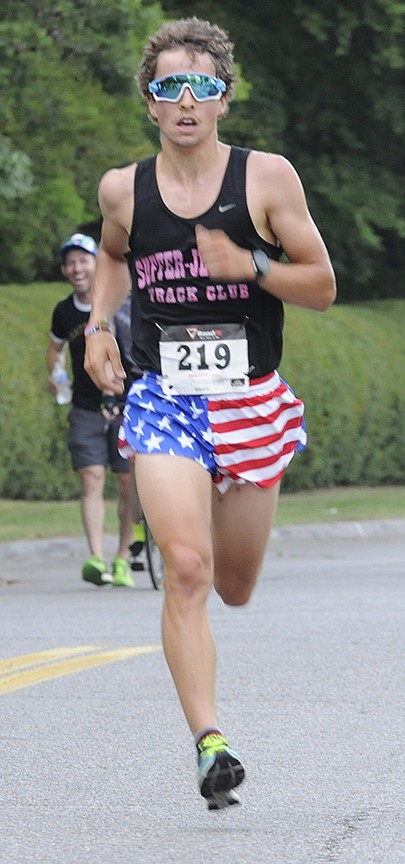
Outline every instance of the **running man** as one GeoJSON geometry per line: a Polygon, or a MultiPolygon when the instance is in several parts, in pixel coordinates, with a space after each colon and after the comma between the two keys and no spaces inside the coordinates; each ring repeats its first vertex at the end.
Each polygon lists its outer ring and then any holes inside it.
{"type": "Polygon", "coordinates": [[[236,83],[232,43],[224,30],[194,17],[166,24],[146,42],[136,80],[152,121],[159,128],[161,146],[158,154],[125,168],[108,170],[100,182],[99,198],[103,219],[102,241],[97,262],[91,319],[87,329],[85,368],[99,387],[122,393],[125,374],[109,324],[132,283],[133,357],[139,373],[127,396],[121,452],[135,454],[136,478],[143,510],[165,561],[165,596],[162,625],[165,656],[197,748],[199,788],[210,809],[223,808],[239,801],[235,789],[245,777],[241,758],[232,750],[217,721],[215,690],[216,649],[205,605],[212,585],[227,605],[246,605],[256,584],[276,510],[280,480],[296,449],[306,444],[302,403],[277,374],[282,352],[283,301],[323,312],[335,301],[335,278],[326,247],[310,215],[300,178],[283,156],[226,145],[218,139],[217,123],[227,114],[236,83]],[[279,261],[283,249],[288,261],[279,261]]]}

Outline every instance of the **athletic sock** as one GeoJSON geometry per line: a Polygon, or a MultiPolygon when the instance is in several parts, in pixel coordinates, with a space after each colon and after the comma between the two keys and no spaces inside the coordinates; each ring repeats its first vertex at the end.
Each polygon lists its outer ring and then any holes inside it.
{"type": "Polygon", "coordinates": [[[133,528],[133,532],[134,540],[138,542],[145,542],[145,530],[143,522],[138,522],[140,523],[134,523],[133,528]]]}
{"type": "Polygon", "coordinates": [[[222,733],[217,727],[213,727],[209,726],[208,727],[204,727],[198,731],[194,737],[195,743],[197,747],[207,735],[217,735],[222,737],[222,733]]]}

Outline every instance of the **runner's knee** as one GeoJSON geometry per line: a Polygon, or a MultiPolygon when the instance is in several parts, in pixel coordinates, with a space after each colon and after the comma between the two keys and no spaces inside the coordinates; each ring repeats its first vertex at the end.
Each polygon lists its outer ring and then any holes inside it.
{"type": "Polygon", "coordinates": [[[189,599],[198,595],[204,597],[208,594],[212,581],[212,576],[209,555],[183,544],[172,544],[164,551],[165,567],[165,589],[168,594],[189,599]]]}
{"type": "Polygon", "coordinates": [[[254,570],[247,568],[240,570],[234,569],[226,573],[223,572],[220,574],[216,572],[214,578],[214,586],[216,591],[226,605],[233,606],[244,606],[249,602],[252,592],[256,584],[258,574],[258,570],[254,570]]]}

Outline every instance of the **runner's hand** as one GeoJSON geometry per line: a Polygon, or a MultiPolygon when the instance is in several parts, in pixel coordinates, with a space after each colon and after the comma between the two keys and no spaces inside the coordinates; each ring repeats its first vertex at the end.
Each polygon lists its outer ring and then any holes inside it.
{"type": "Polygon", "coordinates": [[[100,331],[89,336],[86,341],[86,347],[84,365],[85,370],[89,375],[100,390],[112,393],[119,394],[124,391],[124,383],[126,376],[125,371],[121,362],[121,357],[117,342],[112,334],[105,331],[100,331]]]}
{"type": "Polygon", "coordinates": [[[195,229],[197,246],[198,250],[211,278],[221,279],[225,281],[252,281],[254,274],[251,251],[240,247],[231,240],[225,232],[219,229],[207,229],[201,225],[197,225],[195,229]]]}

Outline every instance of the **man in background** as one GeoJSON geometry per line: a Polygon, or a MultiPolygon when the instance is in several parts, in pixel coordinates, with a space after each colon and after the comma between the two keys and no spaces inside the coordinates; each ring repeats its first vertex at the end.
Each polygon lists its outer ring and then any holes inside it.
{"type": "Polygon", "coordinates": [[[117,439],[120,422],[120,400],[110,399],[97,388],[83,367],[85,346],[84,328],[88,321],[91,308],[91,290],[98,248],[92,237],[76,233],[63,243],[60,251],[62,272],[72,287],[72,293],[54,307],[47,351],[47,367],[49,372],[48,389],[56,397],[57,386],[52,375],[56,362],[64,362],[67,345],[70,352],[72,375],[72,404],[68,418],[68,443],[73,469],[78,472],[81,484],[81,517],[90,553],[82,568],[82,579],[98,586],[109,584],[119,587],[133,587],[134,583],[127,560],[129,546],[133,538],[134,515],[139,507],[133,473],[128,462],[118,454],[117,439]],[[117,475],[119,531],[118,548],[110,570],[105,560],[103,546],[105,511],[104,492],[107,466],[117,475]]]}

